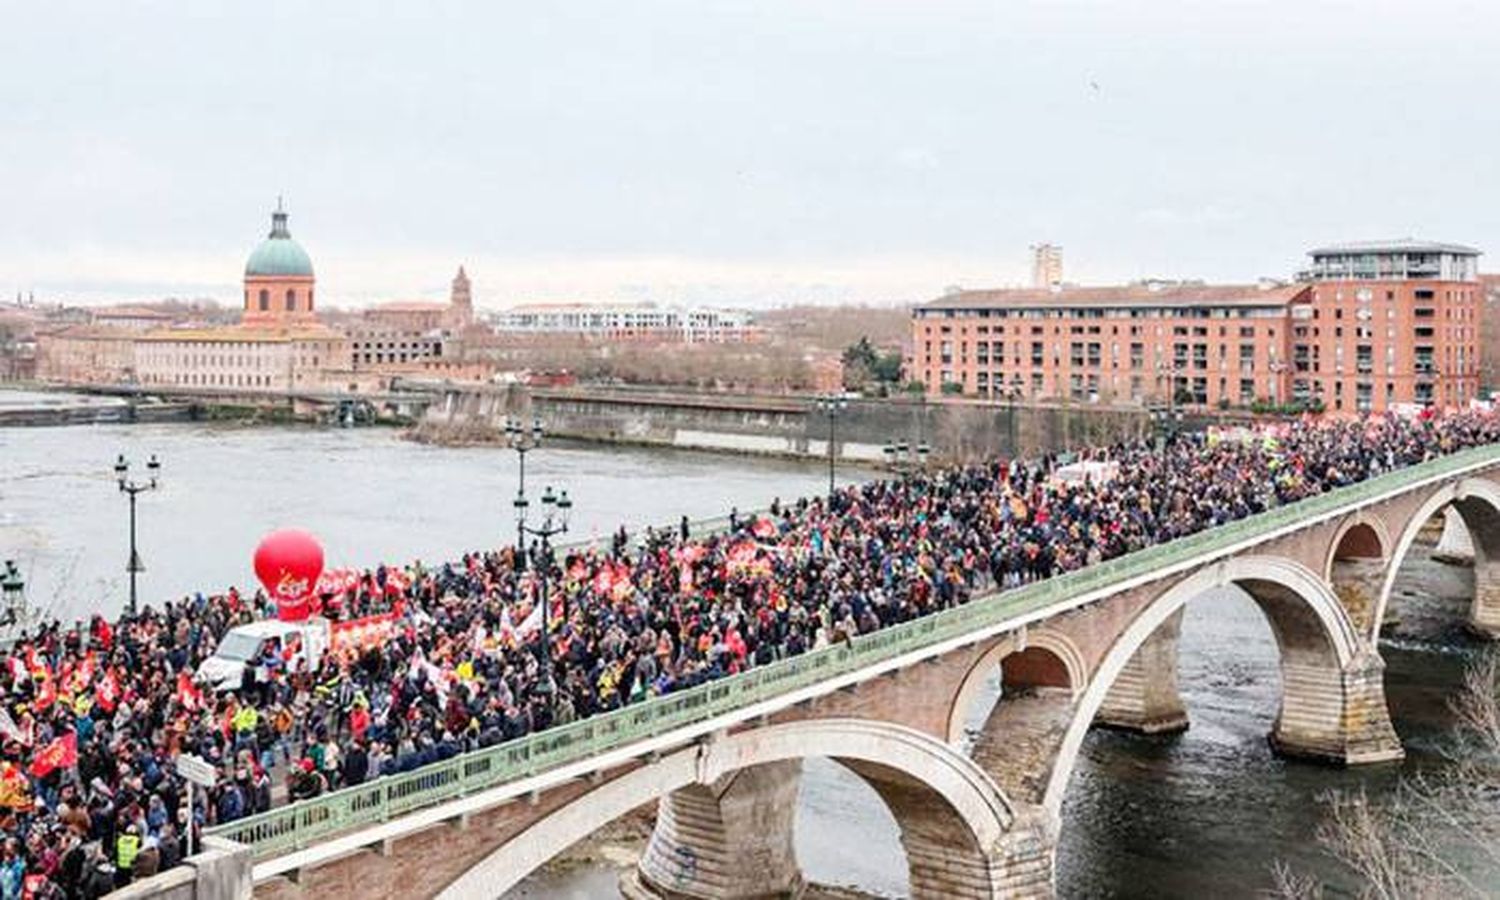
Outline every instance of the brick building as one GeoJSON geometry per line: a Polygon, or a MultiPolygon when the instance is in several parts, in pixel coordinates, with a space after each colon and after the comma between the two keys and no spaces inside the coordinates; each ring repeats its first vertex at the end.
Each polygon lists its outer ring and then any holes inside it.
{"type": "Polygon", "coordinates": [[[1019,289],[957,292],[915,309],[912,375],[935,396],[947,385],[961,385],[961,393],[987,398],[1070,399],[1082,402],[1139,403],[1165,399],[1175,371],[1179,397],[1191,394],[1195,403],[1214,404],[1227,397],[1234,404],[1286,396],[1278,377],[1286,358],[1290,305],[1310,293],[1306,286],[1166,284],[1153,282],[1117,287],[1062,287],[1049,290],[1019,289]]]}
{"type": "Polygon", "coordinates": [[[1484,301],[1480,317],[1481,391],[1500,391],[1500,275],[1485,274],[1480,276],[1484,292],[1484,301]]]}
{"type": "Polygon", "coordinates": [[[462,366],[463,339],[473,331],[472,285],[464,269],[460,267],[451,284],[449,302],[400,301],[381,304],[363,312],[347,329],[352,345],[353,366],[360,371],[411,372],[426,369],[449,371],[462,366]]]}
{"type": "Polygon", "coordinates": [[[36,346],[36,377],[43,382],[59,384],[116,384],[132,382],[136,379],[135,341],[140,335],[136,330],[104,325],[72,325],[57,329],[38,332],[36,346]]]}
{"type": "Polygon", "coordinates": [[[160,330],[136,337],[134,355],[138,381],[142,384],[181,387],[238,388],[265,390],[314,390],[337,385],[339,373],[350,372],[349,343],[341,333],[315,325],[302,329],[270,329],[239,326],[235,327],[160,330]]]}
{"type": "Polygon", "coordinates": [[[1477,272],[1478,250],[1458,245],[1404,240],[1336,245],[1310,251],[1314,264],[1299,276],[1314,289],[1308,307],[1293,311],[1291,387],[1294,397],[1319,399],[1330,410],[1382,410],[1401,405],[1460,407],[1479,397],[1479,322],[1484,300],[1477,272]]]}
{"type": "Polygon", "coordinates": [[[1313,264],[1294,284],[1216,285],[1188,282],[1141,282],[1124,286],[956,291],[914,309],[910,372],[933,396],[945,391],[990,399],[1026,398],[1136,404],[1168,400],[1217,407],[1298,401],[1337,412],[1386,409],[1409,404],[1459,406],[1478,396],[1478,324],[1481,291],[1476,270],[1477,251],[1463,246],[1407,241],[1330,246],[1312,251],[1313,264]]]}
{"type": "Polygon", "coordinates": [[[319,322],[315,309],[315,278],[309,254],[290,236],[287,213],[277,204],[269,234],[251,253],[244,270],[243,311],[240,325],[202,328],[161,328],[138,335],[135,347],[136,378],[143,384],[180,387],[249,388],[265,390],[316,389],[345,382],[353,371],[349,338],[319,322]]]}

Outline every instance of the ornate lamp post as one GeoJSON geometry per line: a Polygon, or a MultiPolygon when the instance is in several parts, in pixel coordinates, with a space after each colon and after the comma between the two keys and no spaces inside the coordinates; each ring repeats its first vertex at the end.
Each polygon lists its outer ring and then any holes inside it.
{"type": "Polygon", "coordinates": [[[1005,394],[1008,404],[1008,422],[1010,433],[1010,452],[1013,459],[1020,456],[1017,414],[1018,407],[1024,396],[1024,381],[1018,372],[1012,376],[1005,394]]]}
{"type": "Polygon", "coordinates": [[[145,569],[137,550],[136,541],[137,526],[136,507],[138,494],[158,488],[161,465],[153,453],[146,464],[148,480],[144,482],[131,481],[128,476],[130,464],[121,453],[114,467],[119,490],[129,497],[129,530],[130,552],[127,568],[130,580],[129,613],[133,618],[138,612],[138,596],[137,575],[145,569]]]}
{"type": "Polygon", "coordinates": [[[519,478],[517,495],[513,504],[517,512],[518,532],[515,565],[518,571],[524,571],[526,566],[525,521],[529,502],[525,494],[525,459],[528,452],[540,446],[544,433],[542,424],[538,416],[533,418],[530,430],[526,429],[518,418],[507,417],[504,428],[507,445],[517,452],[519,460],[519,478]]]}
{"type": "Polygon", "coordinates": [[[1281,397],[1280,385],[1282,380],[1282,373],[1287,370],[1287,365],[1273,358],[1269,365],[1269,370],[1271,374],[1270,384],[1271,390],[1271,402],[1274,412],[1279,412],[1281,397]]]}
{"type": "Polygon", "coordinates": [[[541,498],[543,517],[540,526],[532,527],[525,524],[525,502],[523,496],[516,499],[518,525],[522,536],[531,535],[538,540],[531,548],[532,562],[539,579],[539,595],[542,635],[542,673],[535,690],[542,695],[552,695],[556,689],[553,680],[553,665],[550,637],[550,619],[548,577],[555,559],[550,541],[553,536],[567,532],[572,505],[570,498],[565,490],[555,495],[551,487],[547,485],[541,498]]]}
{"type": "Polygon", "coordinates": [[[848,401],[843,395],[837,394],[820,395],[815,401],[817,409],[827,417],[829,426],[828,447],[828,475],[829,479],[828,494],[831,501],[835,492],[836,440],[836,424],[838,417],[848,408],[848,401]]]}
{"type": "Polygon", "coordinates": [[[24,606],[24,594],[25,582],[14,560],[6,560],[3,577],[0,577],[0,593],[3,593],[3,624],[9,625],[19,622],[22,618],[22,610],[24,606]]]}
{"type": "Polygon", "coordinates": [[[914,449],[907,441],[889,442],[883,446],[883,454],[890,470],[906,477],[917,471],[924,470],[931,450],[925,442],[919,443],[914,449]]]}

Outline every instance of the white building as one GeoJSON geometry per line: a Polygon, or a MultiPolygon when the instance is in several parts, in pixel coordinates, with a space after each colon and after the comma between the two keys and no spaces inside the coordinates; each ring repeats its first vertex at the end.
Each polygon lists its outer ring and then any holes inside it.
{"type": "Polygon", "coordinates": [[[642,340],[693,343],[720,343],[750,341],[760,336],[750,311],[704,308],[670,308],[647,305],[612,304],[536,304],[519,306],[496,314],[493,325],[500,334],[542,334],[571,335],[610,341],[642,340]]]}

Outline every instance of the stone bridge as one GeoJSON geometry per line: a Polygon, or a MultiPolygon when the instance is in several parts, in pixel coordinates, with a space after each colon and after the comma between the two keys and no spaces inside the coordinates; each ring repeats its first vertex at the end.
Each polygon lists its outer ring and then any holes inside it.
{"type": "Polygon", "coordinates": [[[796,895],[803,884],[791,842],[801,759],[832,758],[874,788],[897,822],[915,897],[1050,897],[1063,799],[1086,732],[1096,724],[1155,733],[1188,727],[1176,684],[1177,642],[1184,606],[1217,589],[1236,586],[1250,596],[1268,620],[1280,653],[1281,701],[1270,740],[1280,753],[1348,765],[1398,760],[1404,753],[1388,717],[1377,638],[1390,607],[1395,574],[1424,524],[1443,513],[1472,545],[1475,587],[1467,623],[1480,634],[1500,638],[1500,445],[1446,457],[1029,587],[977,599],[962,607],[685,692],[226,826],[216,833],[256,846],[257,896],[496,898],[570,845],[631,810],[656,801],[659,811],[648,850],[622,888],[637,897],[750,898],[796,895]],[[1002,692],[975,739],[966,740],[965,723],[979,716],[985,683],[998,674],[1002,692]]]}

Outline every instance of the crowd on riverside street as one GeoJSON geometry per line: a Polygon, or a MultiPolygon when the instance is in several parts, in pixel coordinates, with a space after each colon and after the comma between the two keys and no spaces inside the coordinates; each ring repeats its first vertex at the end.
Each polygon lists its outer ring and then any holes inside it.
{"type": "Polygon", "coordinates": [[[395,608],[390,639],[323,657],[312,671],[267,651],[238,688],[216,691],[192,678],[229,627],[275,615],[264,596],[237,592],[190,597],[110,622],[49,623],[0,658],[0,812],[5,816],[0,898],[91,897],[179,862],[187,833],[268,810],[275,804],[361,783],[789,657],[965,602],[978,590],[1033,582],[1467,447],[1500,441],[1500,415],[1470,412],[1445,416],[1302,422],[1252,434],[1178,436],[1162,448],[1139,442],[1089,450],[1083,456],[1109,465],[1107,478],[1063,479],[1057,458],[984,462],[843,487],[830,498],[805,499],[735,520],[728,532],[698,538],[673,528],[630,542],[622,530],[607,547],[560,549],[551,563],[544,602],[535,565],[519,573],[512,548],[470,554],[444,565],[372,569],[323,602],[324,615],[343,619],[395,608]],[[172,761],[191,752],[219,767],[218,786],[196,792],[192,810],[172,761]],[[551,654],[544,659],[541,616],[548,616],[551,654]]]}

